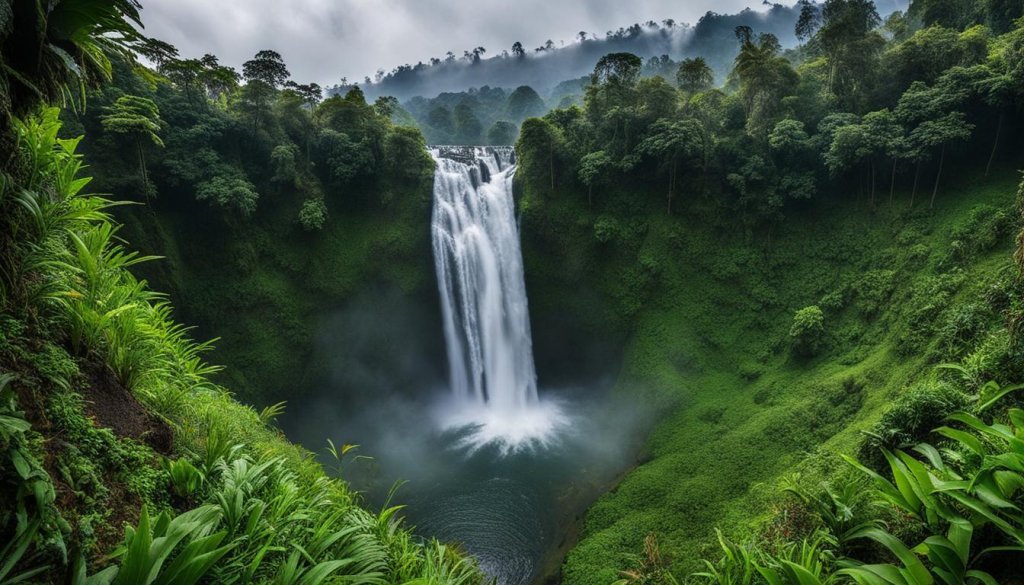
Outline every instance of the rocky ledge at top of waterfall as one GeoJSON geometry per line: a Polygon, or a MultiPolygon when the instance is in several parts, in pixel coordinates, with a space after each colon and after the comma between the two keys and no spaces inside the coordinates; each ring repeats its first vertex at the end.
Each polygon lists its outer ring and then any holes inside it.
{"type": "Polygon", "coordinates": [[[482,158],[493,158],[498,164],[500,170],[516,164],[516,153],[514,147],[508,146],[481,146],[459,145],[436,145],[429,148],[435,159],[441,158],[453,160],[468,165],[477,165],[482,158]]]}

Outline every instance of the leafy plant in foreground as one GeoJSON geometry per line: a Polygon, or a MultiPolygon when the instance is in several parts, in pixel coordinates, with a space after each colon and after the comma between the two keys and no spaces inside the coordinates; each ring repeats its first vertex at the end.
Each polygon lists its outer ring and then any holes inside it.
{"type": "MultiPolygon", "coordinates": [[[[15,380],[12,374],[0,372],[0,461],[1,477],[8,485],[4,488],[12,497],[10,503],[13,509],[0,515],[0,529],[9,534],[9,539],[0,550],[0,583],[11,584],[23,582],[50,569],[49,565],[27,567],[38,555],[29,552],[40,533],[55,497],[53,486],[47,473],[29,450],[26,435],[32,426],[24,417],[24,413],[17,409],[16,398],[9,384],[15,380]]],[[[59,539],[57,545],[63,549],[63,541],[59,539]]]]}
{"type": "Polygon", "coordinates": [[[225,531],[214,532],[218,525],[222,513],[214,506],[206,505],[173,517],[166,511],[151,521],[147,508],[143,506],[137,528],[128,528],[123,546],[110,556],[118,560],[118,564],[85,578],[84,566],[78,565],[73,581],[73,585],[194,585],[208,573],[215,563],[232,548],[231,544],[220,546],[226,535],[225,531]]]}

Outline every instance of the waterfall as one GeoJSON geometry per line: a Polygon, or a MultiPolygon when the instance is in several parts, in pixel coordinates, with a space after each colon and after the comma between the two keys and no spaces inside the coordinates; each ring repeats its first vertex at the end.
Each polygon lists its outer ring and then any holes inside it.
{"type": "Polygon", "coordinates": [[[453,408],[445,411],[448,426],[468,426],[476,429],[469,442],[479,444],[496,441],[512,447],[527,442],[545,442],[563,420],[556,405],[542,403],[538,396],[521,249],[512,191],[515,162],[514,150],[507,147],[436,147],[431,152],[438,166],[435,173],[432,236],[449,368],[453,408]]]}
{"type": "Polygon", "coordinates": [[[538,401],[521,252],[513,202],[514,151],[510,148],[449,148],[432,151],[438,167],[435,176],[432,235],[449,364],[450,381],[455,398],[505,412],[527,409],[538,401]]]}

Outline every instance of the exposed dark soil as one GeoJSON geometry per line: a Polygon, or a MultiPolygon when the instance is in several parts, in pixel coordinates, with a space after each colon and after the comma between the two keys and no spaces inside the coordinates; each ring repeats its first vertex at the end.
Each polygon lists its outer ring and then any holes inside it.
{"type": "Polygon", "coordinates": [[[83,366],[82,371],[89,383],[87,388],[81,389],[86,411],[98,425],[110,429],[119,437],[134,439],[147,444],[159,453],[166,455],[171,453],[173,446],[173,431],[163,420],[151,414],[135,396],[119,382],[113,372],[103,364],[89,364],[83,366]]]}

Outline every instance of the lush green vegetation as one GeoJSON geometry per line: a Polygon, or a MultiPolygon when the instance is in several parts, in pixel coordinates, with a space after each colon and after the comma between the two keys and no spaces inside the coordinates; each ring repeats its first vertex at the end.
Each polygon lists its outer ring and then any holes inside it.
{"type": "MultiPolygon", "coordinates": [[[[976,414],[994,388],[1021,380],[1016,329],[1020,289],[1011,257],[1018,175],[1001,163],[1020,143],[1007,141],[1005,129],[1019,120],[1021,41],[1020,9],[990,2],[949,22],[931,17],[927,3],[915,2],[911,12],[881,21],[870,2],[803,3],[799,49],[783,52],[775,38],[737,28],[740,55],[722,89],[707,88],[708,70],[691,61],[672,83],[641,76],[642,62],[632,54],[610,54],[597,64],[582,108],[560,109],[524,123],[518,144],[527,268],[532,304],[539,315],[570,311],[599,330],[624,331],[629,340],[618,389],[673,407],[649,439],[639,466],[588,512],[581,542],[570,554],[562,575],[568,583],[610,582],[665,583],[691,578],[726,583],[783,583],[854,580],[866,583],[989,581],[973,568],[1007,580],[1014,556],[974,559],[990,545],[1018,546],[1013,521],[995,517],[1018,510],[1010,475],[997,492],[977,487],[977,453],[960,442],[942,444],[931,432],[960,410],[976,414]],[[914,488],[943,509],[939,515],[874,506],[869,484],[840,455],[855,455],[880,477],[893,476],[882,450],[907,452],[929,439],[944,451],[940,462],[926,446],[914,453],[933,468],[936,483],[914,488]],[[914,563],[925,568],[860,570],[857,563],[914,563]],[[851,513],[850,493],[862,498],[864,506],[851,513]],[[961,570],[940,563],[970,557],[961,570]],[[724,530],[725,561],[714,531],[724,530]],[[846,534],[864,521],[872,528],[846,534]],[[965,522],[981,536],[971,540],[965,522]]],[[[904,453],[892,466],[919,467],[904,453]]]]}
{"type": "MultiPolygon", "coordinates": [[[[589,79],[566,81],[545,100],[529,87],[480,89],[399,103],[391,97],[368,103],[359,87],[324,99],[319,85],[294,83],[280,54],[261,50],[238,73],[209,54],[195,60],[136,32],[137,3],[64,0],[44,10],[18,1],[2,24],[0,143],[9,155],[0,165],[0,516],[0,582],[145,583],[480,583],[478,571],[452,547],[410,535],[392,508],[367,513],[356,495],[273,428],[280,404],[258,411],[233,400],[229,387],[257,405],[297,399],[320,367],[313,352],[316,322],[329,310],[386,289],[434,306],[427,226],[431,164],[418,124],[431,142],[517,143],[525,264],[539,361],[621,363],[616,390],[664,413],[632,471],[591,509],[563,569],[564,583],[903,583],[1011,582],[1023,548],[1021,413],[1012,384],[1023,380],[1021,280],[1011,254],[1020,224],[1019,178],[1024,32],[1019,1],[914,0],[908,13],[881,20],[870,1],[799,2],[795,49],[783,51],[777,36],[737,27],[734,66],[727,78],[702,58],[643,60],[625,51],[605,55],[589,79]],[[232,366],[224,372],[203,359],[212,347],[176,321],[169,297],[204,337],[221,336],[216,357],[232,366]],[[121,236],[164,261],[134,253],[121,236]],[[138,66],[131,53],[144,54],[155,68],[138,66]],[[171,294],[152,292],[143,275],[171,294]]],[[[640,25],[608,35],[611,48],[648,34],[640,25]]],[[[333,356],[348,368],[365,357],[356,351],[333,356]]],[[[330,449],[341,469],[350,448],[330,449]]],[[[466,53],[467,68],[480,65],[480,50],[466,53]]]]}
{"type": "Polygon", "coordinates": [[[282,81],[288,70],[277,55],[262,53],[246,64],[248,84],[240,87],[237,76],[209,54],[201,60],[175,58],[173,49],[149,41],[143,48],[158,65],[156,72],[121,59],[113,62],[113,79],[91,94],[86,112],[64,111],[65,135],[88,135],[80,147],[95,176],[94,188],[121,201],[136,201],[146,205],[123,207],[114,212],[125,225],[124,236],[141,250],[170,259],[135,269],[174,298],[184,320],[198,325],[201,335],[218,338],[218,357],[231,367],[214,377],[258,405],[298,399],[323,370],[312,350],[319,319],[376,286],[433,304],[429,239],[424,218],[429,217],[432,164],[419,131],[390,123],[397,105],[387,98],[367,105],[358,89],[321,101],[316,86],[282,81]],[[304,374],[299,382],[294,374],[297,366],[304,374]]]}
{"type": "MultiPolygon", "coordinates": [[[[0,534],[0,580],[4,582],[69,582],[78,584],[207,583],[479,583],[483,579],[473,564],[448,546],[415,538],[402,527],[393,507],[374,515],[359,507],[358,497],[340,478],[329,478],[311,454],[287,442],[271,425],[281,406],[256,411],[240,404],[208,377],[218,370],[203,360],[209,345],[193,342],[187,329],[173,320],[169,302],[128,270],[151,259],[125,249],[110,211],[121,203],[90,194],[91,179],[82,175],[81,137],[62,138],[57,108],[38,109],[46,102],[72,96],[111,73],[111,50],[122,56],[144,42],[125,19],[137,19],[135,3],[65,2],[42,12],[34,2],[13,5],[16,35],[6,26],[3,57],[5,78],[4,143],[10,146],[0,174],[0,458],[0,534]],[[80,68],[70,59],[32,63],[40,54],[68,55],[68,39],[91,68],[80,68]]],[[[144,155],[144,140],[162,146],[159,103],[143,95],[117,95],[98,119],[111,134],[125,139],[136,153],[138,183],[147,198],[154,195],[144,155]]],[[[213,166],[213,178],[196,177],[198,198],[206,189],[227,215],[251,215],[253,198],[227,164],[213,166]]],[[[251,82],[276,75],[273,56],[258,56],[251,82]]],[[[383,139],[392,153],[402,140],[385,125],[383,139]]],[[[413,155],[423,160],[422,138],[408,133],[413,155]]],[[[340,467],[350,448],[332,449],[340,467]]]]}

